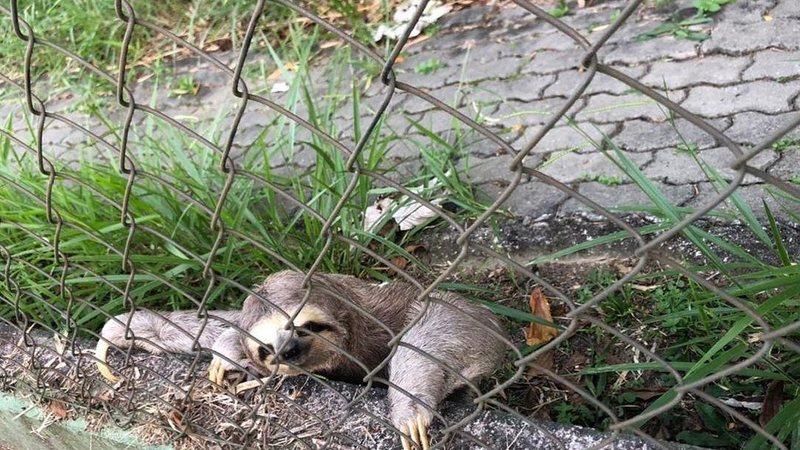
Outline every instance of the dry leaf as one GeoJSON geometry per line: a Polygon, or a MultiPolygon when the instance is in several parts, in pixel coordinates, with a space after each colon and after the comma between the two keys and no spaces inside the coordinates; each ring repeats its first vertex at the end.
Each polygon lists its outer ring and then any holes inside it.
{"type": "Polygon", "coordinates": [[[172,410],[169,414],[167,418],[168,422],[173,429],[180,432],[186,432],[185,427],[182,423],[182,413],[176,410],[172,410]]]}
{"type": "MultiPolygon", "coordinates": [[[[548,341],[555,337],[558,333],[556,328],[533,322],[531,322],[526,329],[526,343],[531,346],[537,345],[548,341]]],[[[549,303],[541,288],[536,288],[530,295],[529,301],[532,314],[537,317],[549,322],[553,322],[549,303]]]]}
{"type": "Polygon", "coordinates": [[[630,284],[630,287],[635,290],[642,292],[647,292],[655,290],[659,288],[659,286],[655,285],[648,285],[630,284]]]}
{"type": "Polygon", "coordinates": [[[427,250],[424,244],[413,244],[405,247],[405,251],[412,255],[417,255],[417,254],[425,252],[427,250]]]}
{"type": "Polygon", "coordinates": [[[761,411],[759,422],[762,427],[767,425],[775,416],[781,408],[783,401],[784,382],[780,380],[774,380],[768,385],[761,411]]]}
{"type": "Polygon", "coordinates": [[[114,391],[112,390],[107,390],[98,396],[98,399],[104,402],[110,402],[114,397],[114,391]]]}
{"type": "Polygon", "coordinates": [[[408,265],[408,261],[406,258],[399,256],[392,258],[391,262],[396,268],[400,270],[404,270],[407,266],[408,265]]]}
{"type": "Polygon", "coordinates": [[[293,72],[297,70],[298,66],[298,62],[288,62],[283,65],[285,66],[275,69],[267,78],[268,81],[273,81],[277,80],[286,72],[293,72]]]}
{"type": "Polygon", "coordinates": [[[232,41],[230,37],[226,37],[211,41],[206,43],[204,50],[208,52],[227,51],[232,48],[232,41]]]}
{"type": "Polygon", "coordinates": [[[63,420],[67,417],[69,412],[66,404],[59,400],[53,400],[48,404],[47,409],[51,414],[59,420],[63,420]]]}

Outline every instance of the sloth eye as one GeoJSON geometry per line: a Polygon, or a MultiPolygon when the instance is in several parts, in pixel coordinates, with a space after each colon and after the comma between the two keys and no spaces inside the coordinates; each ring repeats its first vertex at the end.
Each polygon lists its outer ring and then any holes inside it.
{"type": "Polygon", "coordinates": [[[308,331],[315,333],[320,333],[324,331],[330,330],[333,328],[330,326],[322,323],[314,322],[309,322],[296,329],[298,336],[304,337],[309,335],[308,331]]]}

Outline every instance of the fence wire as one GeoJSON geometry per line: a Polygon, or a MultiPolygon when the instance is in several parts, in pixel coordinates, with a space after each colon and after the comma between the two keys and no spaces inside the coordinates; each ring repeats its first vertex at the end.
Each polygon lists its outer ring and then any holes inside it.
{"type": "MultiPolygon", "coordinates": [[[[777,329],[749,304],[658,250],[732,196],[749,174],[800,199],[800,189],[747,163],[800,124],[800,115],[760,144],[746,151],[709,123],[649,87],[603,63],[598,53],[641,5],[642,0],[629,1],[613,23],[594,42],[530,1],[516,0],[517,5],[579,45],[582,80],[524,148],[515,148],[492,130],[427,92],[398,78],[394,68],[428,2],[420,1],[410,22],[386,58],[303,5],[283,0],[255,2],[234,68],[159,25],[138,18],[131,2],[115,0],[116,22],[126,26],[115,71],[101,67],[38,34],[21,16],[17,0],[12,1],[0,9],[13,25],[13,37],[27,44],[20,76],[0,75],[4,88],[18,91],[34,120],[32,145],[12,130],[0,130],[9,145],[35,158],[42,183],[36,191],[5,175],[2,182],[24,196],[45,213],[50,229],[32,229],[1,216],[0,223],[16,236],[52,251],[52,262],[32,259],[2,243],[4,302],[12,313],[2,319],[15,332],[2,334],[4,388],[19,390],[23,385],[42,402],[59,402],[85,414],[97,413],[116,424],[146,426],[150,436],[182,437],[200,446],[213,445],[226,448],[374,448],[369,434],[394,433],[397,447],[407,430],[397,429],[383,412],[364,407],[364,402],[376,395],[373,386],[387,385],[400,390],[383,371],[404,348],[435,362],[448,377],[463,377],[461,373],[404,339],[434,304],[445,305],[439,293],[472,253],[499,261],[518,276],[544,288],[551,301],[563,305],[559,334],[545,345],[523,355],[516,344],[478,319],[469,323],[475,333],[492,335],[504,344],[512,362],[493,385],[462,379],[475,400],[461,416],[439,412],[427,400],[405,392],[435,417],[430,448],[514,448],[514,441],[496,442],[469,424],[490,411],[511,415],[516,430],[531,429],[543,436],[542,448],[568,448],[562,435],[505,402],[504,390],[527,381],[532,371],[606,414],[608,434],[594,442],[590,448],[610,448],[626,433],[634,433],[656,449],[667,447],[641,429],[642,423],[680,406],[687,398],[702,399],[781,449],[788,445],[763,426],[710,393],[707,388],[726,377],[758,365],[778,345],[798,353],[800,346],[790,337],[798,332],[800,321],[777,329]],[[618,80],[706,132],[735,156],[733,180],[718,194],[659,234],[647,237],[622,218],[563,183],[523,164],[536,146],[570,111],[598,73],[618,80]],[[361,320],[390,335],[388,356],[375,364],[364,364],[366,377],[350,392],[334,381],[319,377],[255,380],[254,389],[214,390],[204,374],[208,354],[225,358],[201,342],[202,331],[219,323],[248,334],[238,318],[222,316],[207,307],[222,287],[271,305],[271,295],[218,271],[224,246],[240,241],[264,251],[286,268],[303,273],[301,306],[311,302],[318,291],[361,313],[361,320]],[[353,146],[268,98],[249,91],[243,75],[265,7],[283,6],[335,35],[355,51],[379,64],[385,93],[359,139],[353,146]],[[365,148],[399,92],[421,99],[482,135],[511,156],[509,182],[480,216],[464,225],[454,213],[362,163],[365,148]],[[587,301],[578,302],[530,268],[474,238],[480,229],[489,223],[527,176],[557,189],[623,230],[636,245],[627,273],[587,301]],[[715,294],[753,321],[760,331],[749,343],[755,350],[729,359],[729,364],[689,375],[673,367],[648,345],[605,322],[596,307],[653,264],[673,270],[715,294]],[[246,170],[234,156],[234,143],[248,105],[257,103],[269,108],[343,153],[349,180],[337,202],[325,215],[259,173],[246,170]],[[167,40],[225,75],[236,110],[220,146],[175,118],[140,100],[131,88],[129,51],[134,33],[146,31],[167,40]],[[424,282],[384,254],[336,226],[362,178],[374,179],[434,211],[457,235],[458,254],[431,282],[424,282]],[[137,302],[138,279],[158,284],[195,305],[192,330],[187,331],[194,354],[151,359],[126,347],[113,355],[110,365],[126,382],[114,384],[97,377],[95,358],[85,342],[102,339],[96,330],[75,319],[89,309],[107,321],[117,320],[111,308],[70,282],[71,274],[83,274],[110,291],[131,315],[119,323],[128,339],[146,340],[154,337],[135,336],[130,329],[137,302]],[[614,337],[673,379],[673,393],[655,406],[633,416],[621,414],[571,378],[540,363],[543,356],[566,343],[587,325],[614,337]],[[233,184],[244,181],[272,193],[318,226],[323,249],[308,267],[296,267],[268,243],[226,224],[223,215],[233,184]],[[221,182],[216,199],[196,198],[159,174],[141,170],[132,154],[130,135],[137,116],[155,117],[217,155],[221,182]],[[415,289],[416,300],[425,306],[399,327],[386,325],[319,277],[335,242],[355,248],[377,260],[415,289]],[[112,84],[122,126],[114,136],[88,128],[49,108],[37,95],[32,78],[34,55],[45,49],[80,66],[82,70],[112,84]],[[122,197],[112,199],[88,181],[62,169],[46,150],[45,129],[58,121],[116,156],[116,169],[127,177],[122,197]],[[143,179],[177,195],[207,218],[213,244],[208,254],[197,254],[130,211],[143,179]],[[171,275],[149,270],[131,258],[138,236],[146,234],[156,238],[202,268],[199,296],[183,288],[171,275]],[[101,231],[87,229],[69,218],[76,213],[56,208],[54,198],[64,186],[78,186],[118,213],[120,229],[128,233],[122,242],[109,242],[101,231]],[[121,261],[122,274],[112,278],[94,270],[90,256],[74,253],[74,242],[61,239],[67,229],[101,245],[106,253],[121,261]],[[52,288],[48,298],[11,274],[18,269],[35,275],[52,288]],[[56,326],[29,317],[30,305],[40,305],[55,319],[56,326]],[[331,415],[306,403],[308,397],[324,398],[338,413],[331,415]],[[367,418],[352,422],[354,412],[367,418]]],[[[260,375],[236,361],[226,361],[256,378],[260,375]]],[[[301,308],[284,314],[296,318],[301,308]]]]}

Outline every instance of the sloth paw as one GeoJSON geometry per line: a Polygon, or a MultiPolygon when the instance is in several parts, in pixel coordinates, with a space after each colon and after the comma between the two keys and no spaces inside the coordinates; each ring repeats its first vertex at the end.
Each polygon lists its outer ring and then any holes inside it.
{"type": "Polygon", "coordinates": [[[409,419],[407,423],[400,426],[399,429],[403,434],[401,437],[401,442],[404,450],[411,450],[412,448],[411,442],[416,444],[415,448],[426,450],[430,449],[428,434],[429,419],[418,413],[414,418],[409,419]]]}
{"type": "Polygon", "coordinates": [[[216,385],[222,387],[224,382],[226,371],[233,368],[232,364],[217,356],[214,356],[211,362],[209,369],[209,373],[208,377],[211,382],[216,385]]]}

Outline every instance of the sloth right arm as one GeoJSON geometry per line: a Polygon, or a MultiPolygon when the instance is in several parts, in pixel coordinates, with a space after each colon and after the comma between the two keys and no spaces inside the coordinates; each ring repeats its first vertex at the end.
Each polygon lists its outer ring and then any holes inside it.
{"type": "Polygon", "coordinates": [[[238,311],[208,311],[209,319],[203,328],[203,320],[199,319],[195,311],[158,312],[147,310],[134,311],[132,318],[129,312],[116,316],[107,322],[102,330],[95,352],[99,373],[111,383],[115,383],[120,379],[111,373],[107,360],[108,349],[113,346],[120,349],[141,348],[153,354],[160,354],[165,352],[178,353],[192,353],[195,339],[202,348],[213,348],[216,342],[225,331],[230,329],[229,323],[239,324],[241,313],[238,311]]]}

